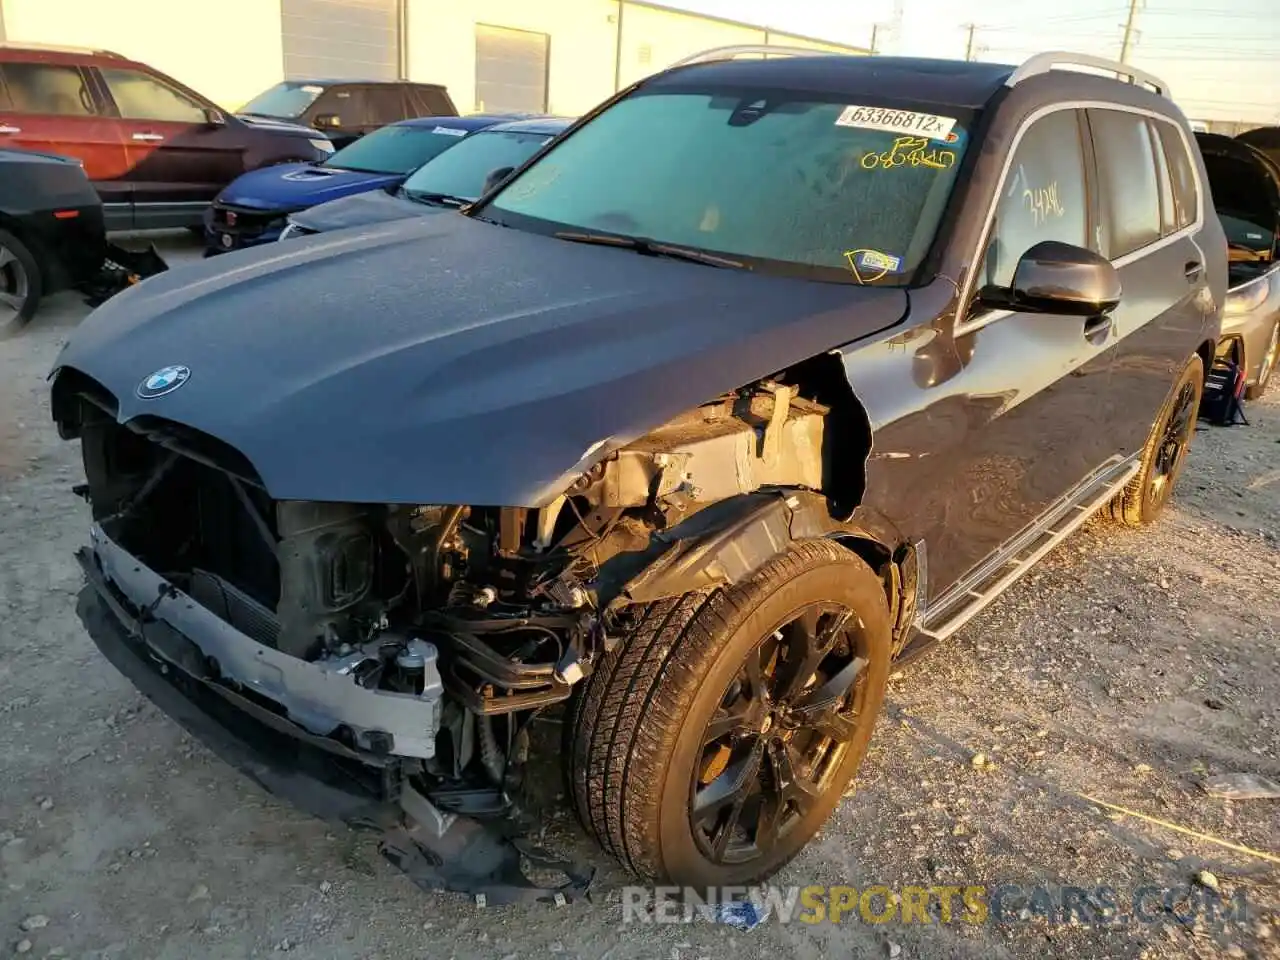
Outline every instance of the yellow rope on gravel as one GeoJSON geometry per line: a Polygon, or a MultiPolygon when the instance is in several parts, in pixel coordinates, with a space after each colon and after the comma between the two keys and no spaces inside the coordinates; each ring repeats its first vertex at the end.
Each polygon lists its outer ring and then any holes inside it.
{"type": "Polygon", "coordinates": [[[1090,802],[1126,815],[1226,848],[1272,863],[1280,865],[1280,856],[1257,850],[1212,836],[1117,805],[1096,798],[1079,792],[1078,796],[1090,802]]]}

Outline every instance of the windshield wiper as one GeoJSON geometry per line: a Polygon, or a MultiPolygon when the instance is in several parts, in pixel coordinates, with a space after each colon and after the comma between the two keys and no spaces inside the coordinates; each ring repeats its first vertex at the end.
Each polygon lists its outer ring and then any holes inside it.
{"type": "Polygon", "coordinates": [[[571,242],[611,246],[627,249],[646,255],[673,258],[720,268],[746,269],[746,265],[742,262],[713,254],[693,248],[657,242],[640,237],[567,231],[554,233],[554,237],[571,242]]]}
{"type": "Polygon", "coordinates": [[[468,199],[448,194],[435,192],[411,190],[406,188],[402,188],[403,194],[409,199],[415,202],[440,206],[446,206],[454,208],[459,208],[471,203],[468,199]]]}

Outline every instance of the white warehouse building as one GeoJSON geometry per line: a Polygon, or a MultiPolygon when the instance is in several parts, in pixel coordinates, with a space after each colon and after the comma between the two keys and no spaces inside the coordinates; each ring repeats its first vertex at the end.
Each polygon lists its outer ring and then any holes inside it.
{"type": "Polygon", "coordinates": [[[529,111],[579,115],[627,84],[698,50],[732,44],[770,44],[859,53],[869,50],[744,23],[692,14],[645,0],[219,0],[214,4],[189,0],[0,0],[0,40],[109,49],[157,68],[231,110],[283,79],[404,79],[445,84],[460,112],[529,111]]]}

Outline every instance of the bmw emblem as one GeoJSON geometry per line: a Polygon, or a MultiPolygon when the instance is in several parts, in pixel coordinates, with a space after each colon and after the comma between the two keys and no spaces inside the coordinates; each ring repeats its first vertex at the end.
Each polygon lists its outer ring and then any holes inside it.
{"type": "Polygon", "coordinates": [[[136,389],[137,396],[142,399],[154,399],[173,392],[183,385],[191,377],[191,372],[188,367],[181,365],[174,365],[165,367],[153,373],[141,382],[136,389]]]}

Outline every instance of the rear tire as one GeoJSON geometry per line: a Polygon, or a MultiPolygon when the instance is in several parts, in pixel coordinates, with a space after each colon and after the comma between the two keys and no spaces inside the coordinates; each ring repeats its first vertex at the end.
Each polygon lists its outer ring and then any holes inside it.
{"type": "Polygon", "coordinates": [[[20,239],[8,231],[0,230],[0,340],[16,335],[36,313],[44,290],[44,276],[40,265],[30,248],[20,239]]]}
{"type": "Polygon", "coordinates": [[[831,540],[798,542],[743,583],[707,595],[694,593],[645,605],[630,636],[597,667],[567,713],[568,777],[579,818],[605,849],[641,878],[701,888],[761,882],[798,854],[835,809],[862,760],[883,700],[890,665],[891,623],[882,581],[860,558],[831,540]]]}
{"type": "Polygon", "coordinates": [[[1140,469],[1131,481],[1107,506],[1107,513],[1114,520],[1126,526],[1140,526],[1153,522],[1162,513],[1170,498],[1185,461],[1195,431],[1204,382],[1203,360],[1197,355],[1190,359],[1161,408],[1143,450],[1140,469]]]}
{"type": "Polygon", "coordinates": [[[1260,399],[1266,392],[1277,362],[1280,357],[1280,320],[1272,326],[1271,333],[1264,354],[1256,383],[1245,388],[1244,395],[1245,399],[1251,401],[1260,399]]]}

